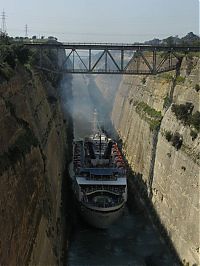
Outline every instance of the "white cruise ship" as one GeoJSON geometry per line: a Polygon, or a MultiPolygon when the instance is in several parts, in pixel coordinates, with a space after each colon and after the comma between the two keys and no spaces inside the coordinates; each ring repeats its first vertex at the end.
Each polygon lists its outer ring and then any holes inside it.
{"type": "Polygon", "coordinates": [[[90,137],[83,139],[85,140],[74,141],[73,151],[73,161],[74,183],[73,187],[83,218],[91,225],[98,228],[106,228],[116,220],[119,218],[123,211],[127,198],[127,182],[125,165],[120,151],[116,142],[106,136],[101,130],[97,130],[96,124],[96,120],[95,118],[93,131],[96,131],[90,137]]]}

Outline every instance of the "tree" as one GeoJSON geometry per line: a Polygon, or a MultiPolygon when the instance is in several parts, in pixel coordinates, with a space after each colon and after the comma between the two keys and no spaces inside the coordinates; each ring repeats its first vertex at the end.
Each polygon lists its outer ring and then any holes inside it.
{"type": "Polygon", "coordinates": [[[171,36],[167,38],[163,41],[165,42],[167,46],[174,46],[176,44],[174,40],[174,38],[175,37],[171,36]]]}

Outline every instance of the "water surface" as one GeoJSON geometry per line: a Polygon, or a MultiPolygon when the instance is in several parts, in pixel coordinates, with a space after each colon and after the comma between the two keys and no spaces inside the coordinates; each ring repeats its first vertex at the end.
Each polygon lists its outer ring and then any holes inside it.
{"type": "Polygon", "coordinates": [[[127,208],[126,208],[123,216],[106,230],[95,229],[80,220],[77,225],[76,231],[72,239],[71,245],[69,249],[67,265],[72,266],[123,266],[127,265],[140,266],[170,266],[177,265],[172,255],[166,246],[161,240],[157,232],[153,227],[147,217],[144,216],[144,213],[138,210],[131,211],[127,208]]]}

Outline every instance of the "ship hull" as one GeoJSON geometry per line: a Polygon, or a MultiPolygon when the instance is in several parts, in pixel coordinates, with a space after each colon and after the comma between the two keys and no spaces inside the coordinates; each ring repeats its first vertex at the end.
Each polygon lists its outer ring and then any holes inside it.
{"type": "Polygon", "coordinates": [[[111,224],[112,224],[123,214],[125,203],[117,209],[112,211],[97,211],[86,206],[82,204],[80,206],[80,212],[85,221],[92,226],[97,228],[104,229],[108,228],[111,224]]]}

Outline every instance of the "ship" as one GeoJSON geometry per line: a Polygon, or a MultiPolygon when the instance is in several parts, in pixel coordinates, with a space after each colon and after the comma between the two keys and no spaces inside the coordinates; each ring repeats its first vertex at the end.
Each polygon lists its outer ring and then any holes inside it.
{"type": "Polygon", "coordinates": [[[125,165],[122,154],[118,146],[117,142],[110,138],[108,136],[101,128],[97,126],[97,114],[95,110],[94,114],[93,127],[93,133],[89,136],[83,139],[75,140],[73,143],[73,188],[76,199],[78,203],[78,207],[82,216],[86,221],[88,223],[94,227],[104,229],[109,227],[113,223],[122,215],[127,199],[127,182],[125,165]]]}

